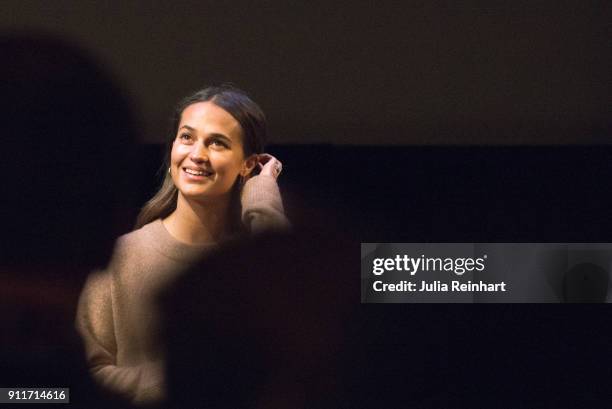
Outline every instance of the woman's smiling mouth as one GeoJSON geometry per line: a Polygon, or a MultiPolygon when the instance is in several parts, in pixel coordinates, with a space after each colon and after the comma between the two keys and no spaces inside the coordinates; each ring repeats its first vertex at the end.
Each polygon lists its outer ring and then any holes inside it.
{"type": "Polygon", "coordinates": [[[189,177],[198,178],[209,177],[211,176],[215,173],[213,172],[202,169],[194,168],[183,167],[182,169],[189,177]]]}

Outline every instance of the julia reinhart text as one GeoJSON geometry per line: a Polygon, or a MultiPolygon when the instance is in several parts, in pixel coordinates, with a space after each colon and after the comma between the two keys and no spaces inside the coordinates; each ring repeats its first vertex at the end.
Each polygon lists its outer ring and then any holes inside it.
{"type": "Polygon", "coordinates": [[[375,281],[373,284],[374,291],[381,292],[389,291],[410,292],[495,292],[506,292],[506,282],[492,283],[486,283],[482,281],[474,282],[470,281],[464,282],[454,280],[449,284],[438,281],[429,282],[425,281],[421,281],[419,286],[416,282],[402,281],[395,283],[384,283],[381,281],[375,281]]]}

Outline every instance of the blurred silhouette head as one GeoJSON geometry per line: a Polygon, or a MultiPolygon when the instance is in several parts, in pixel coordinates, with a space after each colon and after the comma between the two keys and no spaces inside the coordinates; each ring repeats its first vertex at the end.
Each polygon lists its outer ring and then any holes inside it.
{"type": "Polygon", "coordinates": [[[115,236],[124,230],[117,217],[117,210],[129,208],[127,184],[134,167],[128,168],[133,138],[133,126],[126,103],[108,75],[81,49],[61,40],[47,36],[8,33],[0,38],[0,47],[3,60],[0,69],[3,93],[1,133],[2,137],[1,158],[3,179],[2,188],[2,263],[12,265],[56,265],[103,266],[107,262],[115,236]]]}
{"type": "Polygon", "coordinates": [[[111,401],[96,389],[87,375],[84,356],[74,329],[74,309],[80,286],[91,269],[106,266],[116,236],[129,228],[127,220],[130,207],[129,180],[135,166],[130,162],[133,127],[127,105],[108,75],[80,48],[49,35],[13,33],[0,35],[0,79],[3,89],[0,158],[3,179],[0,185],[2,226],[0,254],[0,268],[5,275],[0,300],[3,326],[0,359],[3,370],[0,379],[5,384],[71,386],[70,401],[82,407],[126,407],[120,402],[111,401]]]}
{"type": "Polygon", "coordinates": [[[323,234],[319,236],[292,234],[267,234],[227,244],[188,271],[161,298],[165,329],[162,335],[166,347],[167,379],[170,402],[180,407],[234,408],[239,407],[326,407],[337,399],[338,365],[336,361],[346,331],[348,314],[357,302],[359,280],[349,280],[358,273],[352,270],[348,242],[323,234]]]}

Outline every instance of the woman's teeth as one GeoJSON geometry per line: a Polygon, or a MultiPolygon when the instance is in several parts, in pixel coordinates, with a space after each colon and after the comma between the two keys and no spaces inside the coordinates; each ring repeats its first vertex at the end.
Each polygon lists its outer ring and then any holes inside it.
{"type": "Polygon", "coordinates": [[[189,174],[199,176],[203,176],[208,174],[210,173],[206,173],[203,171],[198,171],[186,168],[185,167],[185,172],[189,174]]]}

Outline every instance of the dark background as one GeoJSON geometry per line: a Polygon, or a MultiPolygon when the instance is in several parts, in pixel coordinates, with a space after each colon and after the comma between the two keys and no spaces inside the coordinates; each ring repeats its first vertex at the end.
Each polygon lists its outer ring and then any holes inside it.
{"type": "MultiPolygon", "coordinates": [[[[155,190],[167,120],[177,99],[210,82],[231,81],[248,91],[267,113],[273,140],[269,150],[285,163],[280,182],[288,215],[297,227],[316,228],[318,223],[337,225],[355,241],[355,277],[358,281],[359,242],[609,242],[612,230],[612,148],[610,144],[611,2],[475,2],[460,6],[452,2],[353,2],[349,4],[314,2],[213,3],[139,2],[108,3],[65,1],[5,1],[0,26],[7,29],[46,30],[90,49],[123,86],[138,119],[142,144],[136,170],[142,182],[134,187],[142,204],[155,190]]],[[[367,385],[359,385],[379,407],[389,407],[608,408],[610,370],[610,310],[605,306],[489,305],[360,305],[360,312],[370,336],[348,342],[365,344],[371,354],[362,367],[373,369],[367,385]]]]}
{"type": "Polygon", "coordinates": [[[248,91],[267,113],[275,144],[331,143],[336,144],[507,144],[608,143],[610,127],[609,102],[612,67],[612,53],[610,47],[612,7],[609,1],[503,1],[458,3],[450,1],[363,2],[292,1],[232,2],[193,1],[183,2],[135,1],[105,2],[62,0],[52,2],[11,0],[3,3],[0,28],[44,30],[66,36],[87,48],[114,73],[127,92],[141,123],[141,140],[152,143],[163,140],[170,111],[178,99],[211,82],[231,81],[248,91]]]}

